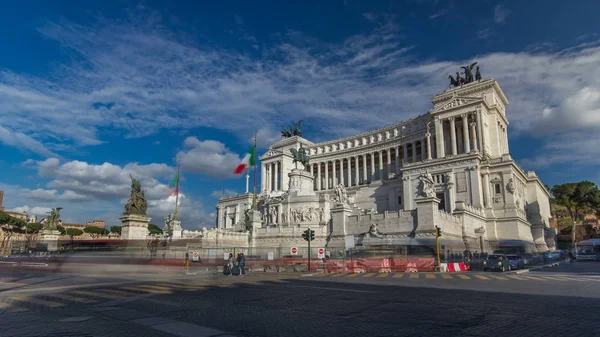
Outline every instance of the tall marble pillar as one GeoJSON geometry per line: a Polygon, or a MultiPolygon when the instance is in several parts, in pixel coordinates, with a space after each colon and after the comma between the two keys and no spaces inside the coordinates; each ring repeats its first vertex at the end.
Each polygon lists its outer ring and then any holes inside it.
{"type": "Polygon", "coordinates": [[[443,129],[443,122],[438,116],[437,118],[436,116],[434,126],[435,124],[436,142],[436,150],[437,158],[444,158],[445,156],[444,142],[443,129]]]}
{"type": "Polygon", "coordinates": [[[464,144],[464,152],[466,153],[470,153],[470,148],[468,127],[468,121],[467,116],[468,115],[465,114],[461,115],[462,121],[463,140],[464,144]]]}
{"type": "Polygon", "coordinates": [[[453,156],[457,155],[457,145],[456,132],[455,117],[451,117],[449,118],[450,122],[450,128],[451,144],[451,148],[452,154],[453,156]]]}

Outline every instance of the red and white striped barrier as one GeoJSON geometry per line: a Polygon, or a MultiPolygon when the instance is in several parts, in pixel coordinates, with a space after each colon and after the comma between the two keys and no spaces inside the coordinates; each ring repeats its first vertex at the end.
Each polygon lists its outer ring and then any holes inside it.
{"type": "Polygon", "coordinates": [[[453,272],[466,271],[467,267],[464,262],[459,262],[461,263],[441,263],[440,266],[440,271],[445,272],[453,272]]]}

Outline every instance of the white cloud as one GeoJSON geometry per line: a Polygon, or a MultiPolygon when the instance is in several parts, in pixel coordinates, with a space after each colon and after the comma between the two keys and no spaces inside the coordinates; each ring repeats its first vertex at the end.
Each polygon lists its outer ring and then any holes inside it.
{"type": "Polygon", "coordinates": [[[30,151],[41,156],[46,157],[57,156],[44,145],[38,141],[25,134],[21,132],[15,132],[3,127],[0,124],[0,142],[4,143],[5,145],[15,147],[21,149],[30,151]]]}
{"type": "MultiPolygon", "coordinates": [[[[64,221],[83,223],[101,217],[111,225],[119,224],[118,218],[123,211],[123,207],[130,193],[130,174],[141,182],[148,204],[148,215],[153,218],[152,222],[160,226],[166,214],[174,211],[174,197],[170,196],[170,188],[160,181],[166,181],[174,173],[174,169],[164,164],[148,164],[130,163],[124,166],[120,166],[109,163],[98,165],[80,161],[73,161],[62,163],[54,157],[43,161],[27,161],[23,164],[37,168],[39,176],[50,180],[45,188],[29,189],[13,185],[0,185],[0,189],[5,189],[5,206],[24,210],[29,209],[37,215],[43,215],[36,212],[56,207],[64,207],[61,216],[64,221]]],[[[190,198],[184,194],[180,194],[180,213],[184,228],[199,228],[203,226],[211,226],[214,222],[200,200],[190,198]]]]}
{"type": "MultiPolygon", "coordinates": [[[[247,141],[256,130],[266,130],[264,139],[277,139],[275,130],[301,119],[308,121],[306,137],[314,141],[326,140],[376,128],[424,113],[431,107],[429,98],[447,88],[447,76],[473,60],[450,61],[429,59],[416,64],[411,45],[405,45],[393,17],[370,13],[363,15],[374,27],[372,32],[354,35],[337,44],[323,42],[294,31],[279,35],[280,43],[265,47],[258,59],[248,53],[190,43],[188,37],[168,30],[159,24],[161,19],[152,13],[129,22],[116,22],[104,19],[84,25],[63,21],[46,25],[39,30],[45,36],[78,53],[77,57],[67,66],[55,70],[54,75],[42,78],[6,71],[0,74],[0,125],[12,134],[21,134],[38,143],[29,142],[27,146],[13,142],[11,146],[37,148],[38,153],[45,152],[43,146],[51,148],[100,144],[99,127],[109,127],[133,137],[156,133],[160,128],[183,129],[202,127],[221,129],[239,136],[241,141],[247,141]]],[[[476,56],[484,77],[497,79],[511,102],[507,109],[512,137],[526,131],[559,142],[579,140],[568,135],[572,133],[593,134],[599,132],[598,103],[600,68],[600,49],[597,42],[587,43],[554,53],[536,49],[518,53],[498,52],[476,56]]],[[[220,143],[189,138],[188,147],[181,152],[186,158],[184,166],[197,173],[226,177],[241,158],[220,143]],[[210,153],[210,162],[200,155],[210,153]]],[[[49,188],[60,190],[64,188],[82,194],[98,189],[91,182],[63,180],[51,160],[40,171],[46,170],[58,176],[49,188]]],[[[99,182],[109,196],[122,195],[127,174],[120,174],[116,180],[99,182]]],[[[509,12],[503,6],[494,8],[495,22],[505,22],[509,12]]],[[[94,168],[101,175],[115,169],[107,166],[94,168]]],[[[551,155],[550,148],[546,147],[540,157],[551,155]]],[[[73,170],[80,164],[72,162],[73,170]]]]}
{"type": "Polygon", "coordinates": [[[178,153],[178,157],[181,158],[181,164],[182,170],[198,174],[202,174],[222,178],[231,177],[236,166],[241,162],[241,158],[235,153],[229,151],[223,143],[213,140],[208,140],[202,141],[194,137],[187,137],[184,142],[184,150],[178,153]]]}
{"type": "Polygon", "coordinates": [[[506,19],[510,13],[510,10],[509,10],[501,4],[499,4],[495,6],[494,11],[494,22],[499,23],[504,23],[506,19]]]}
{"type": "Polygon", "coordinates": [[[214,191],[209,195],[212,197],[217,199],[222,197],[233,196],[238,194],[240,194],[235,191],[227,189],[223,190],[218,190],[214,191]]]}
{"type": "Polygon", "coordinates": [[[51,210],[51,208],[47,207],[31,207],[27,205],[23,205],[23,206],[16,207],[10,210],[11,211],[20,213],[25,212],[30,216],[34,215],[38,217],[38,222],[42,218],[46,216],[51,210]]]}

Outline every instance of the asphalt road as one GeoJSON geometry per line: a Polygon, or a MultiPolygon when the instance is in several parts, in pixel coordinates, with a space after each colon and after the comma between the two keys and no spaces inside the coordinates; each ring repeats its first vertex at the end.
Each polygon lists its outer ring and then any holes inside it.
{"type": "Polygon", "coordinates": [[[585,262],[566,265],[519,274],[481,273],[432,274],[424,273],[337,275],[319,275],[307,276],[258,273],[242,277],[229,277],[209,274],[187,275],[143,275],[127,278],[18,272],[0,269],[0,318],[3,328],[1,336],[195,336],[370,336],[559,336],[563,335],[600,336],[600,320],[596,317],[600,309],[600,263],[585,262]]]}

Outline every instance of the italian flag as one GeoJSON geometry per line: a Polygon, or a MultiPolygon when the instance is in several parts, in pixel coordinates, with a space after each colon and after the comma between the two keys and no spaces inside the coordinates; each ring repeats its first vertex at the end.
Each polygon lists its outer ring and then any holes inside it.
{"type": "Polygon", "coordinates": [[[177,172],[169,184],[169,186],[171,189],[171,195],[175,195],[179,193],[178,187],[179,183],[179,172],[177,172]]]}
{"type": "Polygon", "coordinates": [[[255,146],[253,146],[250,150],[245,156],[242,161],[237,167],[234,171],[234,174],[238,175],[242,173],[247,169],[252,166],[255,166],[255,146]]]}

